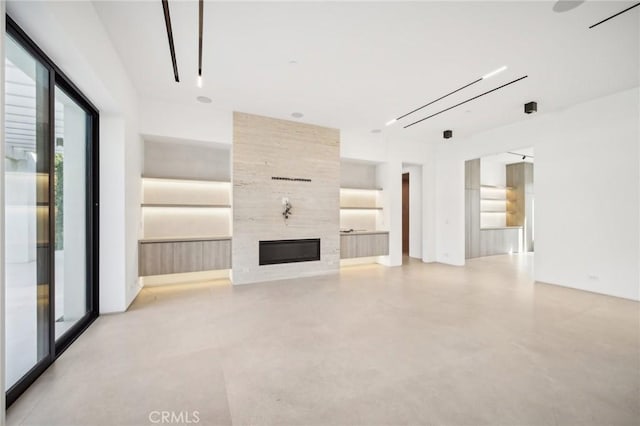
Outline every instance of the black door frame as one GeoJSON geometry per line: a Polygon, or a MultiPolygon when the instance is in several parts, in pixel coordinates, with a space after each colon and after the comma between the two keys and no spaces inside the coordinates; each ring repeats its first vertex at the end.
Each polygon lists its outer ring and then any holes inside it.
{"type": "MultiPolygon", "coordinates": [[[[6,407],[10,406],[91,324],[99,316],[99,139],[99,111],[55,64],[28,36],[10,16],[6,14],[6,33],[12,36],[19,44],[39,61],[49,72],[49,142],[50,146],[49,159],[49,200],[54,200],[53,194],[55,146],[55,113],[54,103],[56,86],[78,104],[87,114],[86,169],[85,175],[86,189],[86,245],[87,313],[78,321],[56,342],[55,337],[55,251],[51,245],[49,256],[49,291],[48,295],[49,311],[49,354],[32,367],[19,381],[6,391],[6,407]]],[[[49,208],[49,245],[55,244],[55,209],[49,208]]]]}

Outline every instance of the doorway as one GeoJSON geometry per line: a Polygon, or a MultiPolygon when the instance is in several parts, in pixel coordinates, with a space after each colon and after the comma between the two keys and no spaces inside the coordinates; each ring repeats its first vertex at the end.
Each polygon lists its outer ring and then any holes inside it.
{"type": "Polygon", "coordinates": [[[409,173],[403,173],[402,176],[402,252],[403,256],[409,256],[410,238],[410,186],[409,173]]]}

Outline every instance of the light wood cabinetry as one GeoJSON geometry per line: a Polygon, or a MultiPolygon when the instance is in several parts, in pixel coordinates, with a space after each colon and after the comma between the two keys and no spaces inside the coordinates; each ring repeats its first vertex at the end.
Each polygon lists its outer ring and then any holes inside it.
{"type": "Polygon", "coordinates": [[[511,188],[512,197],[510,201],[510,206],[512,206],[513,213],[507,216],[507,225],[523,227],[523,241],[524,251],[533,251],[533,204],[534,194],[533,171],[533,164],[525,162],[511,164],[506,166],[506,177],[507,183],[511,188]]]}
{"type": "Polygon", "coordinates": [[[139,244],[139,276],[147,276],[201,271],[219,269],[229,269],[231,265],[231,238],[217,239],[197,241],[183,241],[177,240],[173,241],[164,239],[158,240],[141,240],[139,244]]]}
{"type": "Polygon", "coordinates": [[[469,258],[478,257],[480,252],[480,163],[480,159],[473,159],[465,162],[465,258],[469,258]]]}
{"type": "Polygon", "coordinates": [[[388,232],[382,231],[371,231],[373,232],[351,233],[341,233],[340,256],[341,259],[364,257],[381,256],[388,255],[389,251],[389,236],[388,232]]]}
{"type": "Polygon", "coordinates": [[[516,253],[520,251],[521,243],[522,228],[518,227],[504,227],[506,228],[486,229],[480,229],[480,235],[479,256],[487,256],[510,253],[516,253]]]}
{"type": "Polygon", "coordinates": [[[203,241],[203,261],[202,270],[230,269],[231,267],[232,239],[220,239],[222,240],[208,241],[203,241]]]}

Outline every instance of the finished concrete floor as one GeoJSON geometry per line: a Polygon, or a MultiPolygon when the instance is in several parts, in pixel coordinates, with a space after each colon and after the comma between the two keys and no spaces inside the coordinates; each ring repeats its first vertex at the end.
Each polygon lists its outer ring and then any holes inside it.
{"type": "Polygon", "coordinates": [[[640,332],[639,303],[545,284],[532,283],[532,255],[485,257],[469,261],[466,268],[416,262],[393,268],[373,265],[344,268],[339,275],[233,287],[224,281],[189,285],[144,289],[126,314],[101,316],[8,411],[7,425],[136,425],[150,425],[161,419],[161,411],[172,411],[187,424],[195,424],[194,410],[201,425],[248,424],[299,425],[637,425],[640,420],[640,332]]]}

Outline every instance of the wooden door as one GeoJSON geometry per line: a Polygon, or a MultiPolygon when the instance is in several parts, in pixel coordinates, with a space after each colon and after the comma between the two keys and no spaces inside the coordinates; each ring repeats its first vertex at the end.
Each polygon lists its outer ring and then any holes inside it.
{"type": "Polygon", "coordinates": [[[404,173],[402,176],[402,248],[403,254],[409,254],[409,234],[410,230],[409,215],[410,204],[409,185],[409,173],[404,173]]]}

